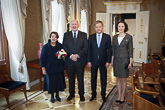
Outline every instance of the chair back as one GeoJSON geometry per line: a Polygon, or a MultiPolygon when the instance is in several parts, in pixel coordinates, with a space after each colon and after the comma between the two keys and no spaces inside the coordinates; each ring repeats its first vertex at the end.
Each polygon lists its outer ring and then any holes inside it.
{"type": "Polygon", "coordinates": [[[139,70],[137,68],[134,74],[132,74],[132,92],[136,91],[135,90],[136,85],[137,86],[139,82],[138,81],[138,72],[139,70]]]}
{"type": "Polygon", "coordinates": [[[6,65],[0,65],[0,84],[4,82],[9,81],[11,80],[9,75],[7,71],[6,65]]]}
{"type": "Polygon", "coordinates": [[[144,63],[143,61],[142,66],[142,79],[145,84],[160,84],[160,76],[159,67],[158,63],[153,63],[155,62],[149,63],[144,63]]]}
{"type": "Polygon", "coordinates": [[[162,52],[161,53],[164,58],[165,56],[165,45],[162,45],[162,52]]]}
{"type": "Polygon", "coordinates": [[[150,63],[144,63],[143,61],[142,66],[142,76],[148,76],[158,74],[158,68],[159,68],[157,63],[152,62],[150,63]]]}

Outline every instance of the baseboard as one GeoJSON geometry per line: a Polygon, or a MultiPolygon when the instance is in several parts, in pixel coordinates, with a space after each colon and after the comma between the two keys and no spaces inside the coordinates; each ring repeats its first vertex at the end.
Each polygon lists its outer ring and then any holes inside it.
{"type": "MultiPolygon", "coordinates": [[[[30,81],[30,86],[31,86],[35,85],[39,83],[39,79],[38,79],[36,80],[35,80],[31,82],[30,81]]],[[[42,78],[42,81],[44,81],[44,78],[42,78]]]]}

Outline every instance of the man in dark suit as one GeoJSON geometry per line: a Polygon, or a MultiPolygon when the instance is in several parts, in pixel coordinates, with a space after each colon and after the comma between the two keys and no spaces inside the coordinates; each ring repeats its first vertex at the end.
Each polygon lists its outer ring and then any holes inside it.
{"type": "Polygon", "coordinates": [[[75,75],[77,72],[78,86],[80,98],[80,101],[85,101],[84,92],[84,69],[87,62],[86,61],[86,57],[88,44],[87,39],[87,34],[78,30],[79,25],[77,20],[72,20],[71,23],[71,27],[72,31],[64,33],[63,46],[64,50],[67,52],[67,56],[65,62],[67,68],[69,79],[69,92],[70,94],[68,98],[67,97],[67,101],[71,100],[74,96],[75,98],[75,75]]]}
{"type": "Polygon", "coordinates": [[[107,77],[107,68],[109,67],[111,60],[111,39],[110,35],[103,33],[103,25],[102,21],[96,21],[94,26],[95,26],[96,33],[89,36],[88,45],[88,52],[87,57],[88,67],[92,68],[91,69],[91,81],[92,97],[91,96],[90,101],[94,100],[95,99],[97,94],[96,91],[97,81],[97,77],[98,67],[100,71],[101,87],[101,95],[104,102],[105,100],[106,93],[107,77]]]}

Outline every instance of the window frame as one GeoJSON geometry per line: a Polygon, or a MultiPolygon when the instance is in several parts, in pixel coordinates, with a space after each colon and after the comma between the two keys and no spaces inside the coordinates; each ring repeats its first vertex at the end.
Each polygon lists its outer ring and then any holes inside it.
{"type": "Polygon", "coordinates": [[[0,3],[0,29],[1,33],[0,36],[2,40],[3,41],[0,41],[1,44],[2,42],[2,50],[0,50],[1,51],[3,52],[1,52],[3,55],[3,60],[0,60],[0,65],[6,65],[9,61],[8,48],[8,44],[6,36],[4,29],[4,27],[2,19],[2,15],[1,4],[1,0],[0,3]]]}

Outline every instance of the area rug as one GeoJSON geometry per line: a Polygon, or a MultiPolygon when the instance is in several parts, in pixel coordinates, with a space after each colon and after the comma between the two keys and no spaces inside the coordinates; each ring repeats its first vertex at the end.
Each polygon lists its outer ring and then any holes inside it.
{"type": "Polygon", "coordinates": [[[133,96],[131,88],[131,86],[128,86],[126,91],[125,102],[123,104],[117,103],[116,104],[117,95],[118,97],[117,88],[115,85],[108,95],[106,101],[104,102],[103,103],[99,109],[100,110],[133,110],[133,96]]]}

